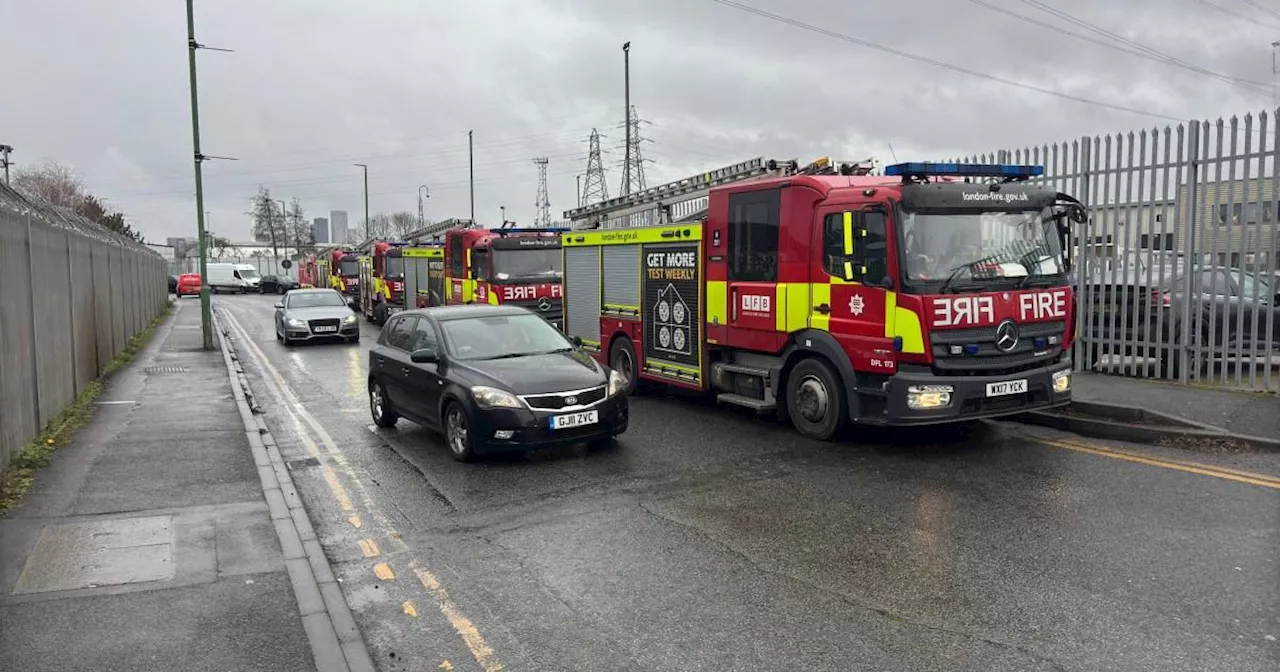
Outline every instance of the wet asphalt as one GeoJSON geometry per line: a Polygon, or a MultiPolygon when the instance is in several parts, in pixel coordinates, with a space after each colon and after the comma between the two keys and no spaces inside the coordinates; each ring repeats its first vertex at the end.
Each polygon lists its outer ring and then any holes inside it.
{"type": "MultiPolygon", "coordinates": [[[[1056,447],[1039,440],[1052,434],[1017,424],[993,423],[911,432],[852,430],[842,442],[825,444],[802,439],[787,426],[688,397],[633,397],[631,427],[614,448],[598,452],[569,448],[467,465],[452,462],[440,438],[406,421],[390,431],[371,426],[365,390],[367,352],[378,330],[365,324],[362,344],[281,345],[273,339],[273,296],[218,297],[216,302],[323,544],[380,670],[1275,670],[1280,662],[1280,490],[1056,447]]],[[[1245,466],[1280,476],[1280,456],[1252,457],[1245,466]]]]}

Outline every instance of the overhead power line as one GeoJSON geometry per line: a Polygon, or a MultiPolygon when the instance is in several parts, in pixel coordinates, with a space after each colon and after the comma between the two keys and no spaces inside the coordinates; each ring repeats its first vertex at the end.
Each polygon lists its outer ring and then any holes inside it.
{"type": "Polygon", "coordinates": [[[1103,28],[1048,5],[1040,0],[1019,0],[1025,4],[1090,31],[1147,54],[1157,59],[1236,85],[1250,85],[1257,88],[1254,93],[1268,94],[1266,83],[1254,82],[1213,72],[1169,55],[1103,28]]]}
{"type": "Polygon", "coordinates": [[[1270,16],[1275,18],[1280,19],[1280,14],[1273,10],[1263,5],[1255,0],[1241,0],[1241,1],[1270,16]]]}
{"type": "Polygon", "coordinates": [[[1192,0],[1196,3],[1213,9],[1227,15],[1248,23],[1255,26],[1267,29],[1280,31],[1280,26],[1267,24],[1224,7],[1210,0],[1192,0]]]}
{"type": "Polygon", "coordinates": [[[1175,59],[1147,51],[1130,48],[1108,41],[1091,37],[1074,32],[1060,26],[1045,22],[981,0],[968,0],[972,3],[1003,15],[1099,46],[1116,51],[1185,69],[1212,77],[1261,95],[1268,95],[1265,83],[1241,79],[1218,73],[1180,62],[1175,59]]]}
{"type": "Polygon", "coordinates": [[[914,61],[957,72],[981,79],[1019,88],[1062,99],[1119,111],[1175,122],[1186,121],[1179,117],[1091,99],[1040,86],[1025,83],[970,69],[951,63],[941,61],[816,26],[730,0],[710,0],[716,3],[805,30],[914,61]]]}

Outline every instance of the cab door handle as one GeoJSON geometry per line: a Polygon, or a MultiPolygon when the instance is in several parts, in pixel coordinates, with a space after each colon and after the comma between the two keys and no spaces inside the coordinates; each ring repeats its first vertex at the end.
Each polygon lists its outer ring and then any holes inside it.
{"type": "Polygon", "coordinates": [[[832,312],[830,305],[826,303],[818,304],[814,309],[818,312],[824,314],[828,314],[832,312]]]}

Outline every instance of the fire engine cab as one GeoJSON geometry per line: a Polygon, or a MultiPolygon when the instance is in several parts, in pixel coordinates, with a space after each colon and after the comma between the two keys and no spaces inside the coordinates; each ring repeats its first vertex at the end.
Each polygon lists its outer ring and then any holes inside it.
{"type": "Polygon", "coordinates": [[[625,377],[631,390],[642,379],[698,390],[716,390],[718,401],[788,417],[801,434],[829,440],[849,421],[881,425],[924,425],[998,416],[1066,404],[1070,401],[1072,297],[1069,254],[1064,253],[1072,222],[1085,222],[1085,208],[1074,198],[1030,181],[1044,173],[1040,166],[915,163],[889,166],[879,176],[873,164],[845,164],[822,159],[809,165],[756,159],[564,213],[576,229],[564,235],[564,331],[625,377]]]}
{"type": "Polygon", "coordinates": [[[446,304],[471,303],[508,304],[522,306],[540,315],[559,328],[561,324],[561,234],[567,229],[535,228],[502,228],[498,229],[452,229],[445,232],[444,252],[446,304]]]}
{"type": "Polygon", "coordinates": [[[378,325],[384,324],[387,318],[405,307],[405,264],[403,254],[404,242],[370,241],[360,248],[367,255],[359,257],[359,282],[357,288],[357,309],[370,321],[378,325]]]}

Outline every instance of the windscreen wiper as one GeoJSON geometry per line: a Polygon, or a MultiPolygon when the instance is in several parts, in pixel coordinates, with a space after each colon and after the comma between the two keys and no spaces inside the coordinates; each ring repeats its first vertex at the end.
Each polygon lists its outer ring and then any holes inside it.
{"type": "Polygon", "coordinates": [[[972,264],[966,263],[958,266],[951,270],[949,274],[938,290],[940,294],[945,294],[951,286],[961,271],[970,266],[972,264]]]}

